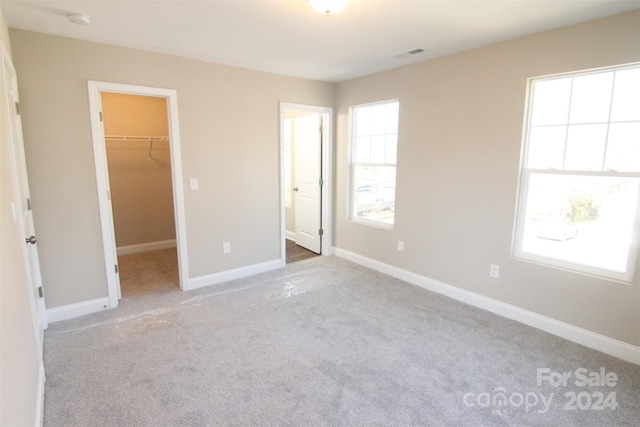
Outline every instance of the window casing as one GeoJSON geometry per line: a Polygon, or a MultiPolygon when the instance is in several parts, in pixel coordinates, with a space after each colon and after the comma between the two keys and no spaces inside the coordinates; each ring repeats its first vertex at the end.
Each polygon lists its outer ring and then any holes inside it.
{"type": "Polygon", "coordinates": [[[640,177],[640,63],[624,66],[534,79],[530,80],[524,137],[519,196],[514,244],[514,256],[539,263],[627,283],[632,282],[638,249],[640,177]]]}
{"type": "Polygon", "coordinates": [[[392,228],[394,223],[395,205],[396,171],[398,132],[399,101],[393,100],[382,102],[351,107],[351,165],[350,218],[355,221],[386,228],[392,228]]]}

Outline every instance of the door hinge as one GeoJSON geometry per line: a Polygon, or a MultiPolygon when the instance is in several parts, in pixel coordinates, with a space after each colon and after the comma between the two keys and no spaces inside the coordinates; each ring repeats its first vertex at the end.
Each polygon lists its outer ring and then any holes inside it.
{"type": "Polygon", "coordinates": [[[39,298],[43,298],[43,289],[40,285],[40,287],[38,287],[38,292],[39,298]]]}
{"type": "Polygon", "coordinates": [[[111,200],[111,196],[110,191],[107,191],[107,200],[111,200]]]}
{"type": "Polygon", "coordinates": [[[319,235],[322,236],[323,236],[324,231],[322,230],[324,229],[319,229],[319,235]]]}
{"type": "Polygon", "coordinates": [[[320,178],[319,181],[319,185],[322,186],[324,185],[324,179],[320,178]]]}
{"type": "Polygon", "coordinates": [[[15,108],[17,116],[18,115],[20,115],[20,111],[19,102],[16,101],[15,104],[15,108]]]}
{"type": "Polygon", "coordinates": [[[118,274],[119,271],[117,263],[115,266],[114,264],[115,270],[115,274],[118,274]]]}
{"type": "Polygon", "coordinates": [[[99,112],[99,119],[101,123],[103,120],[103,113],[101,112],[99,112]]]}
{"type": "Polygon", "coordinates": [[[31,206],[31,202],[30,198],[27,198],[26,203],[27,201],[27,210],[30,211],[32,210],[31,206]]]}

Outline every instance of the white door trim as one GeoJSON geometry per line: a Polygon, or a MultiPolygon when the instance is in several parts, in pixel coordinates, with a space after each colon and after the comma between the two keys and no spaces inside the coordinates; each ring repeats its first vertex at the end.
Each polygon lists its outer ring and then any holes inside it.
{"type": "Polygon", "coordinates": [[[188,282],[188,269],[185,214],[184,207],[183,181],[178,118],[178,109],[177,94],[176,90],[96,81],[89,81],[88,85],[95,167],[103,242],[110,309],[117,307],[119,298],[119,279],[114,267],[117,263],[117,254],[111,206],[109,198],[109,181],[104,130],[101,120],[102,109],[101,92],[107,92],[160,97],[167,99],[171,164],[176,232],[179,278],[180,286],[182,290],[186,289],[188,282]]]}
{"type": "Polygon", "coordinates": [[[332,255],[332,201],[333,141],[333,109],[329,107],[315,106],[283,102],[280,102],[279,108],[280,148],[280,208],[281,264],[283,268],[286,264],[286,240],[284,180],[284,121],[285,117],[284,113],[285,109],[307,111],[321,114],[323,123],[322,142],[322,154],[321,152],[323,186],[321,191],[322,203],[322,216],[321,220],[323,232],[321,243],[321,255],[332,255]]]}

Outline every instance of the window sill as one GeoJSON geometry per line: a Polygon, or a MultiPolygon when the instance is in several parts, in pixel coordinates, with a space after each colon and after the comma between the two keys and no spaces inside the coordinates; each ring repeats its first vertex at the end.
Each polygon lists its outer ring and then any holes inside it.
{"type": "Polygon", "coordinates": [[[513,259],[538,265],[545,267],[577,274],[605,281],[628,286],[632,286],[634,281],[633,272],[629,275],[622,273],[617,274],[603,270],[551,259],[526,253],[516,253],[512,255],[513,259]]]}
{"type": "Polygon", "coordinates": [[[390,224],[377,221],[364,219],[364,218],[353,217],[349,219],[351,222],[367,226],[372,226],[370,227],[386,230],[393,230],[394,226],[394,224],[390,224]]]}

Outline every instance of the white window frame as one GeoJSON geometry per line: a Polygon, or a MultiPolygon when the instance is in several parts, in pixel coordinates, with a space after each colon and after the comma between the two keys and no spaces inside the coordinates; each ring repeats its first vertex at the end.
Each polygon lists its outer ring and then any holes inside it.
{"type": "Polygon", "coordinates": [[[581,176],[597,177],[640,178],[640,172],[594,171],[543,169],[527,168],[529,144],[533,107],[533,86],[536,81],[550,80],[616,71],[639,67],[640,63],[633,63],[624,65],[531,78],[527,81],[526,106],[521,154],[520,176],[515,217],[514,235],[512,247],[512,255],[518,259],[564,270],[599,278],[610,281],[629,285],[633,282],[639,247],[640,211],[640,196],[637,203],[630,247],[628,254],[626,272],[620,273],[606,269],[589,266],[572,262],[525,252],[522,249],[525,225],[525,217],[527,210],[529,181],[532,174],[539,173],[550,175],[581,176]]]}
{"type": "MultiPolygon", "coordinates": [[[[367,218],[357,215],[355,198],[356,192],[355,185],[356,181],[355,176],[355,172],[356,166],[386,167],[394,169],[397,179],[397,145],[396,148],[396,163],[358,163],[356,157],[356,150],[355,146],[356,142],[356,128],[354,125],[354,112],[357,108],[368,107],[393,103],[399,103],[399,99],[389,99],[387,100],[354,105],[349,108],[349,179],[348,218],[352,221],[362,224],[379,228],[390,230],[394,229],[395,221],[395,210],[396,202],[395,200],[397,185],[394,188],[394,222],[390,224],[382,221],[367,218]]],[[[399,111],[398,113],[398,122],[399,120],[399,111]]]]}

